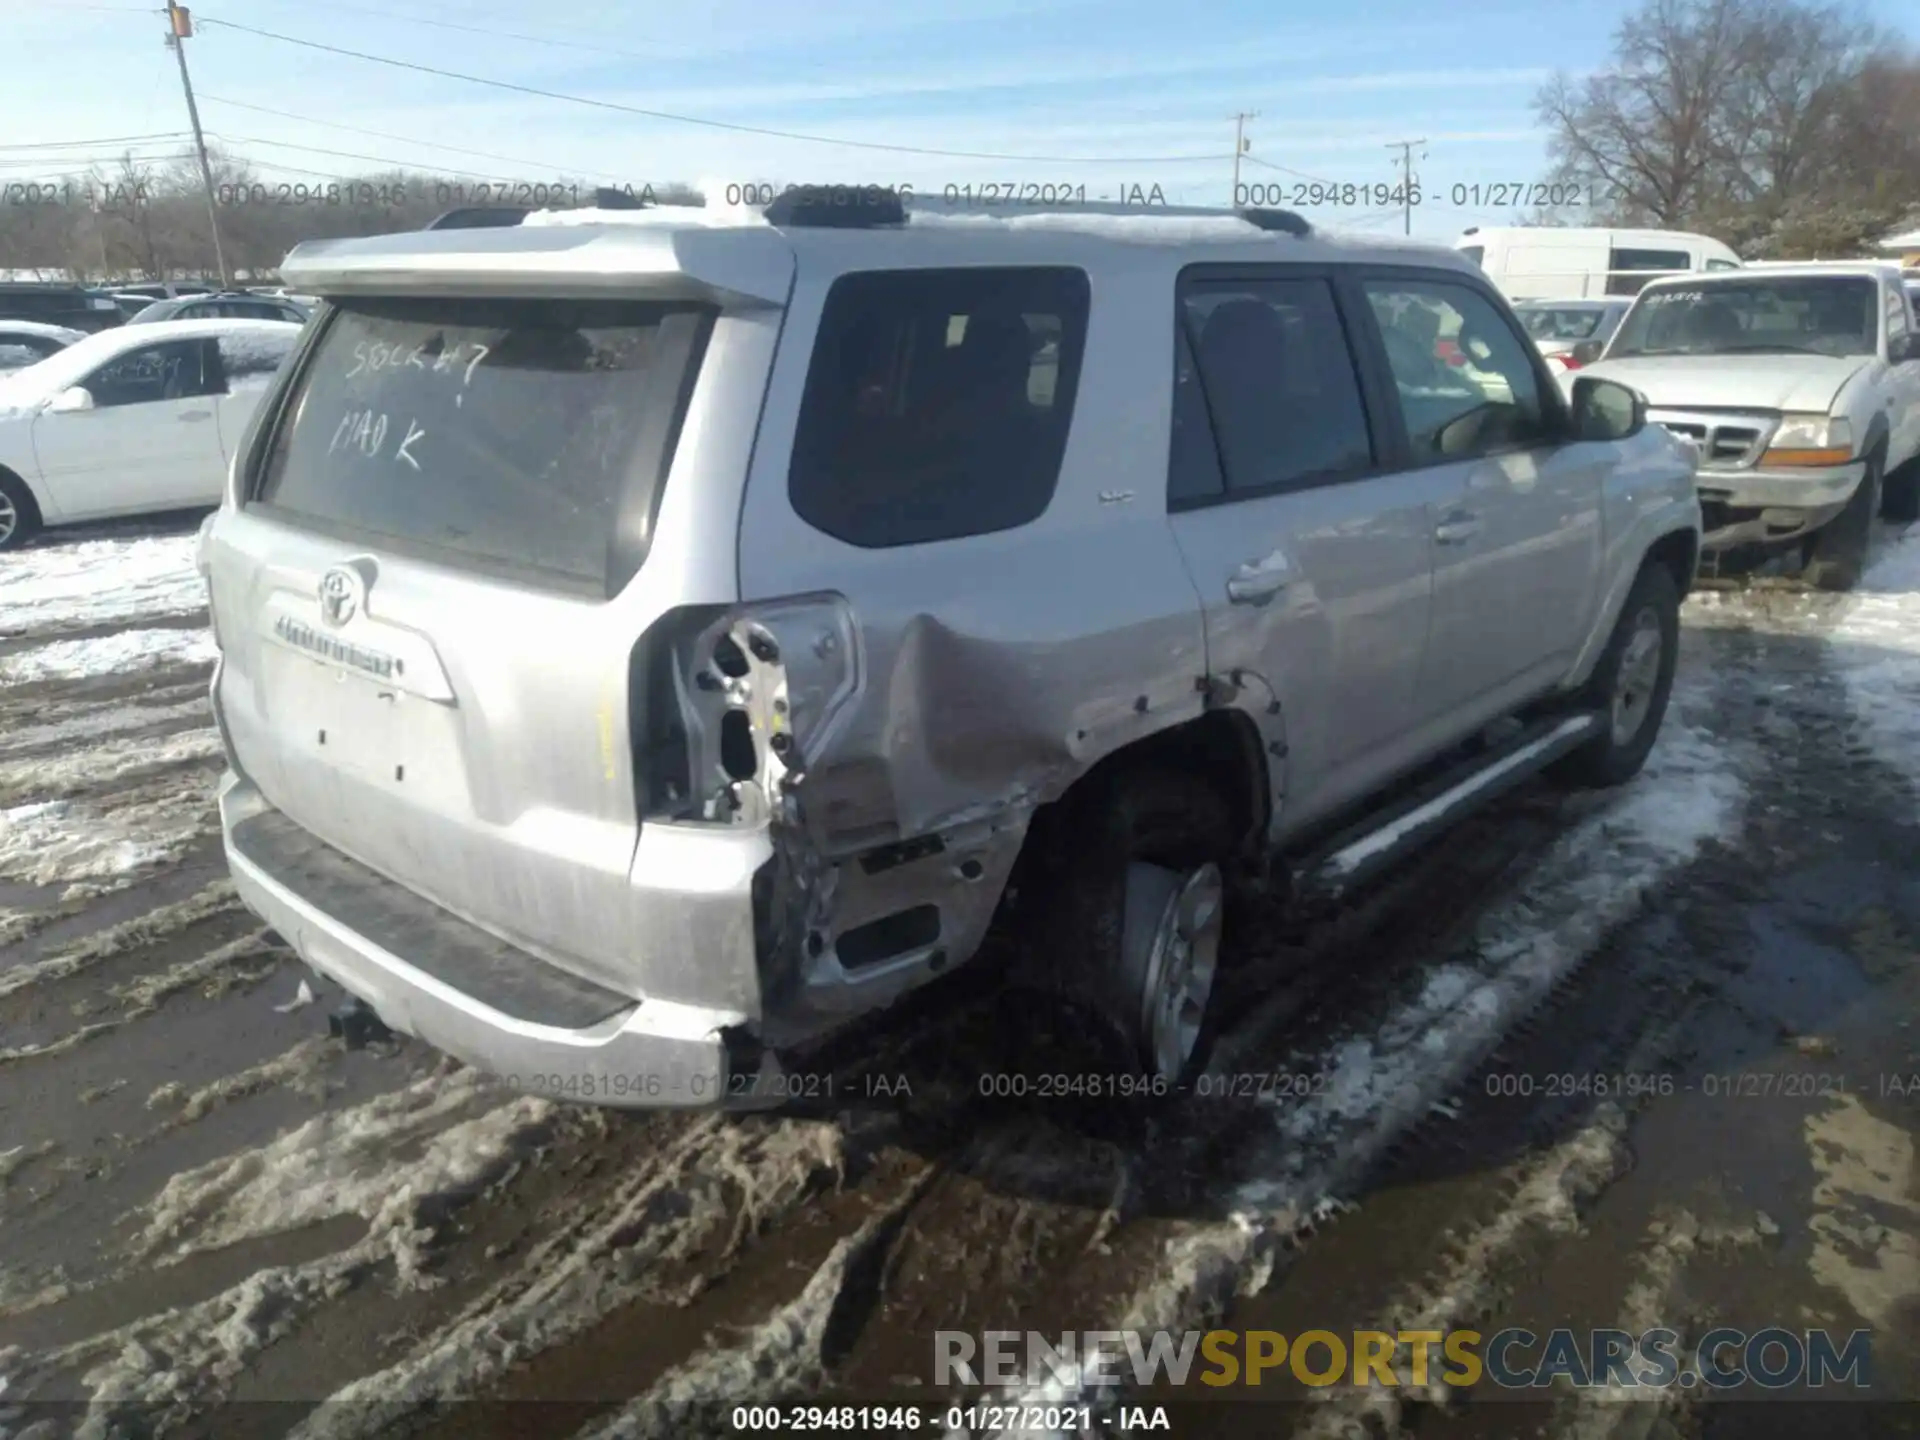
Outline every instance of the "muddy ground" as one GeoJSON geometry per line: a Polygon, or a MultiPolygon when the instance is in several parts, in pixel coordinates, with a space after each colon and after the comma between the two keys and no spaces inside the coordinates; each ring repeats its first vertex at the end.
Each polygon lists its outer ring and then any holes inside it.
{"type": "Polygon", "coordinates": [[[1041,1094],[1054,1048],[1019,1044],[1026,1008],[964,973],[834,1059],[834,1095],[801,1113],[728,1118],[577,1109],[513,1094],[410,1043],[349,1052],[327,1035],[328,994],[303,1004],[302,972],[227,887],[209,794],[220,764],[203,698],[210,658],[184,521],[77,532],[0,563],[0,1433],[330,1437],[727,1434],[736,1401],[894,1399],[940,1417],[954,1394],[932,1386],[934,1331],[1234,1326],[1274,1330],[1672,1328],[1684,1349],[1716,1326],[1873,1331],[1867,1390],[1542,1389],[1313,1389],[1279,1380],[1229,1396],[1163,1387],[1127,1396],[1190,1436],[1886,1436],[1920,1429],[1920,1196],[1914,1163],[1920,1063],[1920,535],[1880,537],[1882,593],[1826,598],[1778,582],[1740,582],[1689,602],[1673,712],[1644,777],[1607,797],[1524,790],[1394,877],[1351,913],[1303,933],[1248,915],[1212,1095],[1159,1106],[1041,1094]]]}

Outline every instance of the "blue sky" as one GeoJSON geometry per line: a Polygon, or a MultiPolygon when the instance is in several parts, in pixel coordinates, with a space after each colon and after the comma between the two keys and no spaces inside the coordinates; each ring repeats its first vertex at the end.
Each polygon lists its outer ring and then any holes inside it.
{"type": "MultiPolygon", "coordinates": [[[[1398,171],[1389,141],[1425,137],[1415,234],[1451,240],[1464,226],[1509,218],[1454,188],[1539,179],[1545,157],[1530,101],[1552,71],[1600,67],[1625,3],[1597,0],[1571,5],[1529,0],[1373,0],[1364,6],[1268,5],[1252,0],[725,0],[634,7],[605,0],[548,0],[540,5],[424,0],[335,4],[312,0],[206,0],[188,52],[207,130],[271,179],[296,183],[369,172],[383,160],[461,173],[473,180],[860,182],[933,188],[989,182],[1050,183],[1098,194],[1156,185],[1172,203],[1225,204],[1232,188],[1233,111],[1255,111],[1242,181],[1287,187],[1308,183],[1392,184],[1398,171]],[[844,141],[1049,160],[979,159],[856,148],[658,120],[398,69],[211,24],[218,20],[403,61],[641,109],[844,141]]],[[[186,128],[184,103],[160,16],[126,0],[0,0],[13,57],[58,56],[57,64],[9,64],[0,182],[63,175],[125,147],[72,143],[161,134],[136,153],[162,154],[186,128]]],[[[1390,231],[1400,217],[1372,202],[1308,211],[1317,221],[1390,231]]],[[[1880,18],[1892,20],[1900,0],[1879,0],[1880,18]]]]}

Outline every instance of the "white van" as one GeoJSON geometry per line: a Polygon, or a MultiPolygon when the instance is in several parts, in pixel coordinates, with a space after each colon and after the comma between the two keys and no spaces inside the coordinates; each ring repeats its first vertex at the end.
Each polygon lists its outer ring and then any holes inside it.
{"type": "Polygon", "coordinates": [[[1581,227],[1477,227],[1466,230],[1454,247],[1478,263],[1497,287],[1511,299],[1554,299],[1633,295],[1650,279],[1662,274],[1740,269],[1742,260],[1730,247],[1708,236],[1684,232],[1581,227]]]}

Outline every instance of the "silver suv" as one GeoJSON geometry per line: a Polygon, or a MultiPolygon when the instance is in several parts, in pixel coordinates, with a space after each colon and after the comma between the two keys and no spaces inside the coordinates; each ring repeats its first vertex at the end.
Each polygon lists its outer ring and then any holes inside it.
{"type": "Polygon", "coordinates": [[[1020,974],[1097,1015],[1134,1074],[1177,1088],[1203,1056],[1227,889],[1249,873],[1289,881],[1300,904],[1340,894],[1502,788],[1546,766],[1603,785],[1635,773],[1661,724],[1700,536],[1690,457],[1621,385],[1580,381],[1566,400],[1510,310],[1469,261],[1440,248],[1322,238],[1286,212],[949,215],[799,195],[757,212],[652,211],[301,245],[282,271],[325,303],[261,411],[201,546],[221,655],[212,696],[230,762],[219,805],[239,893],[307,959],[385,1022],[532,1089],[620,1106],[762,1104],[797,1088],[796,1054],[975,955],[992,924],[1029,936],[1020,974]]]}

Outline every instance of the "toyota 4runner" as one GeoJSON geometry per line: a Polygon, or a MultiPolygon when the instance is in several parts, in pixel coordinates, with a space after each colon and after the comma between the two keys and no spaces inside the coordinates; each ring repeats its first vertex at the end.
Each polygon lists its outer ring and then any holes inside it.
{"type": "Polygon", "coordinates": [[[1863,262],[1696,275],[1654,282],[1644,289],[1594,365],[1577,373],[1628,383],[1649,398],[1652,420],[1696,446],[1709,557],[1736,549],[1801,548],[1809,580],[1824,589],[1851,590],[1865,565],[1873,519],[1920,520],[1920,332],[1897,266],[1863,262]]]}
{"type": "Polygon", "coordinates": [[[1663,718],[1700,534],[1690,457],[1621,385],[1581,379],[1566,400],[1508,307],[1468,260],[1436,247],[1323,238],[1287,212],[951,214],[815,201],[802,191],[758,212],[649,211],[301,245],[282,271],[325,303],[261,410],[200,548],[220,653],[212,699],[230,766],[218,798],[238,891],[308,961],[392,1026],[523,1084],[624,1106],[706,1105],[777,1097],[796,1053],[974,956],[996,923],[1037,937],[1027,976],[1089,1010],[1138,1072],[1172,1086],[1201,1063],[1229,886],[1248,873],[1288,882],[1301,905],[1339,896],[1498,791],[1550,765],[1586,783],[1615,784],[1638,770],[1663,718]]]}

